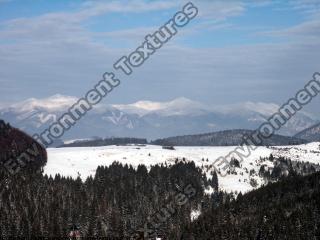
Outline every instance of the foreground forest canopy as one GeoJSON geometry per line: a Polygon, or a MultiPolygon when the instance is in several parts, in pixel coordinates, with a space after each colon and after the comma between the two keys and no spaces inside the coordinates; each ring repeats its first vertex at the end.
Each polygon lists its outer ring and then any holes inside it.
{"type": "Polygon", "coordinates": [[[200,203],[205,201],[209,204],[211,200],[204,195],[204,188],[210,186],[217,190],[218,186],[216,174],[210,182],[193,163],[184,164],[180,163],[170,167],[162,166],[154,166],[148,171],[145,166],[139,166],[136,170],[129,166],[125,166],[115,163],[109,167],[99,167],[94,177],[90,177],[84,183],[79,178],[75,180],[57,175],[54,179],[38,173],[17,175],[8,179],[3,176],[0,177],[0,238],[7,239],[14,237],[27,237],[31,239],[35,237],[64,237],[68,236],[70,226],[77,225],[80,229],[82,237],[109,237],[113,239],[127,239],[131,237],[140,238],[146,225],[159,236],[174,239],[181,234],[182,228],[190,224],[190,214],[192,209],[198,209],[200,203]],[[156,222],[158,224],[157,229],[152,229],[156,222]]]}
{"type": "MultiPolygon", "coordinates": [[[[279,173],[279,182],[270,184],[258,190],[242,195],[227,194],[219,191],[218,176],[214,173],[209,181],[193,163],[186,163],[178,162],[172,166],[158,165],[154,166],[148,171],[145,166],[140,166],[136,169],[126,165],[115,163],[108,167],[99,167],[94,177],[90,177],[83,183],[80,178],[76,179],[67,178],[57,175],[53,178],[39,173],[24,173],[8,178],[3,175],[0,176],[0,239],[10,239],[14,237],[33,239],[38,237],[67,239],[70,229],[74,225],[78,227],[81,235],[84,239],[91,237],[95,238],[104,237],[111,239],[154,239],[158,236],[162,239],[284,239],[318,239],[319,235],[320,203],[319,173],[302,177],[297,175],[295,171],[291,171],[286,179],[279,173]],[[197,212],[202,214],[197,221],[192,216],[197,212]],[[205,194],[205,189],[213,189],[212,194],[205,194]]],[[[272,174],[269,178],[275,180],[276,175],[272,174]]]]}

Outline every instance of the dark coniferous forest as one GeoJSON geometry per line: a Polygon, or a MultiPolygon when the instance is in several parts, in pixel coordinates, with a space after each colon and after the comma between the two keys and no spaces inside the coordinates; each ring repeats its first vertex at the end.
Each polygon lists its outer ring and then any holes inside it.
{"type": "Polygon", "coordinates": [[[199,209],[201,203],[210,204],[210,198],[204,195],[204,187],[210,185],[217,189],[217,183],[207,179],[193,163],[178,163],[170,167],[166,166],[154,166],[148,171],[145,166],[139,166],[136,170],[129,166],[125,166],[115,163],[109,167],[99,167],[94,177],[82,182],[79,178],[75,180],[57,175],[53,178],[44,176],[40,173],[25,172],[7,179],[1,174],[0,219],[0,235],[4,240],[13,237],[64,237],[68,236],[69,228],[74,225],[78,226],[83,237],[109,237],[113,239],[139,239],[142,235],[146,224],[150,227],[150,234],[166,237],[165,239],[178,239],[184,227],[190,225],[190,214],[192,209],[199,209]]]}
{"type": "Polygon", "coordinates": [[[276,183],[271,184],[262,188],[244,195],[239,194],[236,201],[228,201],[224,204],[218,207],[213,208],[205,213],[196,221],[190,227],[185,230],[184,239],[211,239],[215,240],[226,239],[251,239],[262,240],[266,239],[315,240],[320,239],[320,173],[316,173],[308,176],[291,176],[276,183]]]}

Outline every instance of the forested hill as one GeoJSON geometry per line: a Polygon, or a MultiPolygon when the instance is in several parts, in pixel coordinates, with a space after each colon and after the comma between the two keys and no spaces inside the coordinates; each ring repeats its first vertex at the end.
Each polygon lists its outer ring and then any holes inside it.
{"type": "Polygon", "coordinates": [[[304,239],[313,240],[320,239],[320,172],[307,176],[293,176],[273,184],[268,185],[245,195],[239,195],[236,201],[227,201],[222,205],[207,212],[189,227],[185,230],[183,238],[187,240],[204,239],[218,240],[223,239],[233,240],[244,239],[253,239],[257,240],[268,239],[282,240],[283,239],[297,240],[304,239]]]}
{"type": "Polygon", "coordinates": [[[315,142],[316,141],[320,141],[320,123],[319,123],[315,125],[307,129],[306,129],[295,135],[295,137],[299,138],[304,139],[311,142],[311,141],[315,142]]]}
{"type": "MultiPolygon", "coordinates": [[[[253,134],[254,130],[248,130],[239,129],[235,130],[229,130],[217,132],[203,134],[191,135],[179,136],[160,139],[153,141],[152,144],[160,145],[173,146],[225,146],[240,145],[243,141],[242,137],[245,135],[249,135],[253,134]]],[[[294,145],[306,143],[308,141],[297,138],[278,135],[274,135],[269,138],[264,140],[264,141],[261,145],[269,146],[280,145],[294,145]]]]}
{"type": "Polygon", "coordinates": [[[17,129],[12,127],[7,123],[0,119],[0,172],[4,169],[4,165],[10,161],[10,165],[21,166],[26,167],[25,169],[35,168],[37,169],[42,168],[46,164],[47,160],[47,154],[45,148],[43,147],[31,137],[23,132],[17,129]],[[24,152],[24,157],[20,159],[20,164],[18,164],[18,159],[24,152]]]}

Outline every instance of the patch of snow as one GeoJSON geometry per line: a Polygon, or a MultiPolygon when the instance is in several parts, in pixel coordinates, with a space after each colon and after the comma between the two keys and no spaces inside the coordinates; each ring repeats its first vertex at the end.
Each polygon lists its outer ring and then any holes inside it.
{"type": "Polygon", "coordinates": [[[201,211],[199,210],[192,210],[190,216],[192,222],[198,219],[201,214],[201,211]]]}
{"type": "Polygon", "coordinates": [[[204,192],[206,195],[210,195],[214,193],[215,190],[210,186],[206,188],[205,188],[204,192]]]}

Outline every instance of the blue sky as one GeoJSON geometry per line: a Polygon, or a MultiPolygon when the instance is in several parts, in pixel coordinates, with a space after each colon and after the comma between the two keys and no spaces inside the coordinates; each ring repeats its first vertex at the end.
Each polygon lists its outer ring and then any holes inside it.
{"type": "MultiPolygon", "coordinates": [[[[320,71],[318,56],[320,48],[320,0],[267,1],[216,1],[198,0],[193,2],[199,9],[199,15],[163,48],[156,53],[141,67],[130,76],[119,75],[122,81],[122,85],[105,100],[111,103],[129,103],[142,100],[167,101],[182,96],[195,100],[216,105],[249,101],[283,103],[308,81],[315,71],[320,71]]],[[[0,104],[19,101],[29,98],[43,98],[58,94],[74,96],[81,96],[99,81],[103,72],[112,70],[113,63],[123,55],[127,55],[142,43],[145,35],[152,33],[172,17],[176,11],[180,10],[187,1],[145,0],[118,1],[14,0],[0,0],[0,104]]],[[[317,114],[320,101],[317,100],[307,108],[317,114]]]]}

